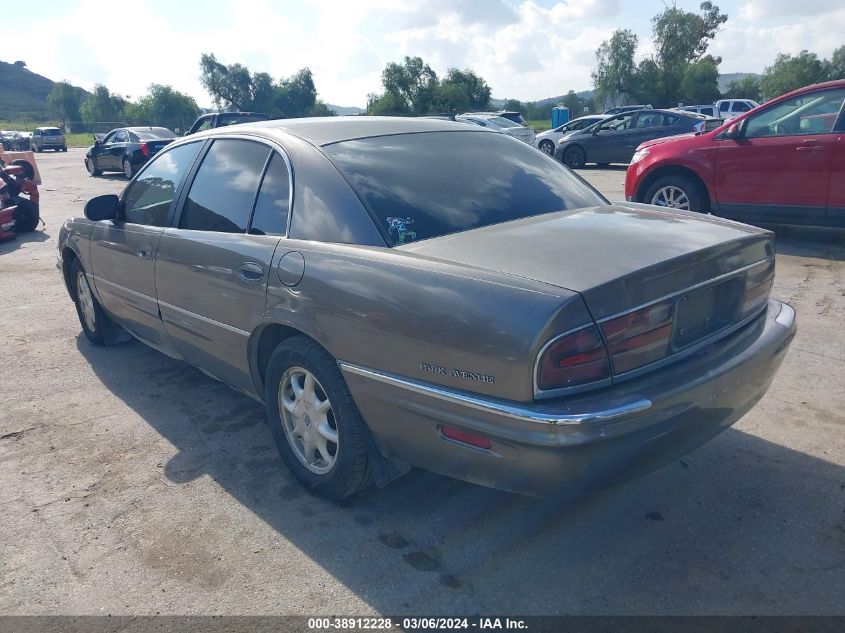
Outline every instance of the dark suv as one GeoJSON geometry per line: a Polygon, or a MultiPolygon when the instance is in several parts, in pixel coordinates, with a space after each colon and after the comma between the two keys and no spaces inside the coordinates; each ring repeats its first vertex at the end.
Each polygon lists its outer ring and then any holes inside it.
{"type": "Polygon", "coordinates": [[[264,113],[254,112],[220,112],[206,114],[199,117],[185,134],[185,136],[201,131],[230,125],[261,121],[270,120],[270,116],[264,113]]]}

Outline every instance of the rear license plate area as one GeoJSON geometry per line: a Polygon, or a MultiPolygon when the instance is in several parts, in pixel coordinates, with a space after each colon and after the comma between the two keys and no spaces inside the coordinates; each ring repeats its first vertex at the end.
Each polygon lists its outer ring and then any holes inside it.
{"type": "Polygon", "coordinates": [[[743,277],[738,277],[695,290],[681,297],[678,301],[675,320],[674,345],[675,349],[685,348],[735,323],[739,313],[745,286],[743,277]]]}

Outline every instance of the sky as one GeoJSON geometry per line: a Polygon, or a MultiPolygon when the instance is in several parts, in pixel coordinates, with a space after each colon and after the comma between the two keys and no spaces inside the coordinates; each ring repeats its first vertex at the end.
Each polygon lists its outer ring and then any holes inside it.
{"type": "MultiPolygon", "coordinates": [[[[631,28],[640,38],[639,58],[650,54],[650,18],[666,6],[662,0],[411,0],[234,1],[114,0],[37,0],[27,5],[26,28],[3,30],[3,62],[23,59],[31,70],[55,80],[66,80],[90,90],[97,82],[134,100],[143,95],[151,83],[168,84],[195,97],[200,106],[209,107],[212,101],[199,82],[199,55],[213,52],[222,63],[243,63],[252,71],[269,72],[276,80],[307,66],[313,72],[320,99],[333,105],[365,107],[367,94],[381,91],[380,75],[386,63],[420,55],[439,75],[451,67],[471,68],[489,83],[494,97],[530,101],[590,88],[596,48],[618,28],[631,28]]],[[[762,72],[779,52],[796,53],[805,48],[825,57],[845,42],[845,3],[840,0],[715,0],[730,18],[709,51],[722,57],[721,72],[762,72]]],[[[699,1],[677,0],[677,7],[697,11],[699,1]]]]}

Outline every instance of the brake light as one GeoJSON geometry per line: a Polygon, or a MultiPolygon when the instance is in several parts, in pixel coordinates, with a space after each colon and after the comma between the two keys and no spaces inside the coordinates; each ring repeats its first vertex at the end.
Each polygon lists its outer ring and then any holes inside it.
{"type": "Polygon", "coordinates": [[[543,352],[538,365],[537,386],[543,390],[566,388],[588,384],[610,378],[610,369],[606,350],[596,327],[591,325],[553,341],[543,352]]]}
{"type": "Polygon", "coordinates": [[[141,143],[140,146],[140,150],[143,156],[148,157],[149,157],[150,153],[148,144],[146,143],[141,143]]]}
{"type": "Polygon", "coordinates": [[[741,319],[749,317],[761,308],[768,300],[774,279],[775,261],[772,259],[760,263],[749,269],[746,274],[745,294],[744,295],[741,314],[741,319]]]}
{"type": "Polygon", "coordinates": [[[673,300],[666,300],[603,322],[601,325],[615,374],[624,373],[662,359],[668,354],[673,327],[673,300]]]}

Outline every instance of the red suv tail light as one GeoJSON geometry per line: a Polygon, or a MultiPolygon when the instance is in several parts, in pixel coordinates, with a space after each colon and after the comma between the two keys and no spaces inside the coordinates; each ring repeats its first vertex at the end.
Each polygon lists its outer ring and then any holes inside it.
{"type": "Polygon", "coordinates": [[[773,284],[774,278],[775,260],[771,259],[756,265],[748,270],[746,274],[745,294],[744,295],[740,319],[744,319],[750,316],[760,309],[767,301],[773,284]]]}
{"type": "Polygon", "coordinates": [[[601,326],[607,345],[615,374],[620,374],[643,366],[664,358],[668,353],[673,327],[673,300],[666,300],[603,322],[601,326]]]}
{"type": "Polygon", "coordinates": [[[572,333],[553,340],[542,353],[539,361],[537,375],[537,385],[539,389],[547,390],[573,387],[610,379],[610,369],[606,350],[596,327],[591,325],[572,333]]]}

